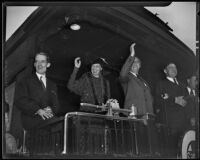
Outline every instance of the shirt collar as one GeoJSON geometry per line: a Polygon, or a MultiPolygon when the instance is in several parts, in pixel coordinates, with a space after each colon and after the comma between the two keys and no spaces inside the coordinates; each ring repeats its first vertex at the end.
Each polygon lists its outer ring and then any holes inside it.
{"type": "Polygon", "coordinates": [[[170,81],[174,83],[175,83],[173,78],[172,78],[168,76],[166,78],[170,81]]]}
{"type": "Polygon", "coordinates": [[[40,80],[40,78],[42,75],[44,79],[46,79],[46,75],[45,74],[43,75],[36,72],[36,74],[39,80],[40,80]]]}
{"type": "Polygon", "coordinates": [[[190,94],[191,90],[193,93],[195,97],[196,93],[195,90],[190,88],[190,87],[187,86],[188,93],[190,94]]]}
{"type": "Polygon", "coordinates": [[[187,90],[190,95],[191,88],[187,86],[187,90]]]}
{"type": "Polygon", "coordinates": [[[137,74],[131,71],[130,72],[130,73],[137,77],[137,74]]]}

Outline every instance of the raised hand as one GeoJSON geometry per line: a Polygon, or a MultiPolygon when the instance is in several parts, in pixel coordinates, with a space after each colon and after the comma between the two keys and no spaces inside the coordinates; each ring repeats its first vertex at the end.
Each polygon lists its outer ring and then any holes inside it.
{"type": "Polygon", "coordinates": [[[81,64],[81,62],[80,57],[77,57],[76,59],[75,57],[74,64],[76,68],[80,68],[81,64]]]}
{"type": "Polygon", "coordinates": [[[135,56],[135,51],[134,46],[135,48],[136,43],[133,43],[130,47],[131,56],[135,56]]]}

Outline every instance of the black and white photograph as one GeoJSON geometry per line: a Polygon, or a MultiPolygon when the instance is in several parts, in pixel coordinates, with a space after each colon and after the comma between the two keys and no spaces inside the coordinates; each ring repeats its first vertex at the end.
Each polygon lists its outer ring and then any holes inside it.
{"type": "Polygon", "coordinates": [[[50,1],[42,2],[38,1],[8,2],[4,1],[2,5],[2,132],[2,159],[82,159],[199,159],[199,45],[200,3],[193,1],[109,1],[50,1]]]}

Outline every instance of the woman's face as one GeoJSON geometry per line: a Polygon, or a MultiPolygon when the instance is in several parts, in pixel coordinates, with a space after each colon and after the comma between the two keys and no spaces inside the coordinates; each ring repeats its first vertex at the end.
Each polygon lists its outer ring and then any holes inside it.
{"type": "Polygon", "coordinates": [[[102,69],[101,65],[97,63],[98,64],[92,64],[91,68],[91,72],[94,77],[99,77],[100,74],[102,69]]]}

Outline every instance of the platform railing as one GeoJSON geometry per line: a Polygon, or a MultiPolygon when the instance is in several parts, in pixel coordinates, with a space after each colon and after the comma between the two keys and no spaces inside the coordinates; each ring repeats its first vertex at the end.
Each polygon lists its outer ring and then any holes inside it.
{"type": "Polygon", "coordinates": [[[29,131],[28,135],[33,138],[30,138],[28,150],[29,150],[31,155],[60,155],[64,156],[71,155],[105,155],[118,156],[137,157],[142,155],[149,156],[155,153],[152,144],[153,139],[149,133],[151,130],[150,124],[151,120],[148,121],[148,125],[145,124],[143,119],[133,119],[126,117],[113,116],[90,113],[80,112],[69,112],[63,117],[56,118],[34,131],[29,131]]]}

